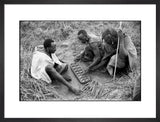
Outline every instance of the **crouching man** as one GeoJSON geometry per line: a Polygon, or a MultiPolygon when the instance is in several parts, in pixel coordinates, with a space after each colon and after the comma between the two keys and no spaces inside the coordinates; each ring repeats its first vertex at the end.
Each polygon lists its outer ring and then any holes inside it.
{"type": "MultiPolygon", "coordinates": [[[[134,71],[132,70],[136,69],[137,52],[136,48],[133,43],[130,37],[124,33],[123,34],[122,30],[118,30],[117,33],[117,37],[118,37],[115,41],[111,43],[117,42],[118,44],[118,38],[119,38],[119,48],[117,56],[117,66],[116,68],[120,69],[118,70],[123,70],[134,71]]],[[[112,56],[107,66],[107,70],[111,76],[112,75],[113,75],[114,70],[116,61],[116,54],[112,56]]],[[[104,38],[105,42],[107,42],[107,40],[109,37],[108,38],[104,38]]],[[[117,48],[117,43],[116,46],[117,48]]],[[[113,48],[115,49],[114,46],[113,48]]]]}
{"type": "Polygon", "coordinates": [[[56,49],[56,45],[54,41],[50,39],[46,39],[43,44],[44,50],[40,51],[42,50],[35,49],[35,52],[33,53],[31,69],[31,74],[34,78],[39,79],[40,79],[47,82],[48,83],[53,83],[55,80],[60,82],[62,83],[70,89],[68,90],[70,90],[77,95],[80,93],[80,90],[73,87],[68,81],[71,81],[71,78],[68,76],[62,74],[67,71],[68,67],[69,66],[61,62],[55,54],[56,49]]]}
{"type": "Polygon", "coordinates": [[[78,33],[78,39],[80,42],[85,48],[80,55],[78,55],[75,59],[75,61],[79,61],[80,60],[84,62],[91,62],[91,64],[87,67],[85,71],[86,73],[91,71],[95,71],[96,69],[95,67],[99,64],[104,54],[102,53],[104,53],[102,45],[102,42],[97,39],[94,39],[89,36],[85,30],[80,30],[78,33]]]}
{"type": "Polygon", "coordinates": [[[107,64],[107,65],[106,69],[111,76],[115,75],[114,74],[115,63],[117,63],[117,69],[120,71],[127,71],[125,70],[132,71],[136,68],[136,66],[137,52],[135,47],[130,37],[124,33],[120,30],[116,31],[116,30],[112,28],[108,28],[103,32],[102,37],[104,48],[104,52],[105,52],[100,64],[95,67],[97,69],[103,66],[105,65],[103,64],[107,64]],[[116,53],[118,41],[119,38],[119,48],[117,58],[117,62],[116,61],[116,53]]]}

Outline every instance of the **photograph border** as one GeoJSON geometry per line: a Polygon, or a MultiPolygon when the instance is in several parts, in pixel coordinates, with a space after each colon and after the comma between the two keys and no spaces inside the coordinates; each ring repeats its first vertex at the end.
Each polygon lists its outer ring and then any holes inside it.
{"type": "Polygon", "coordinates": [[[160,49],[158,48],[160,37],[160,13],[160,1],[158,0],[134,0],[126,1],[128,0],[75,0],[77,1],[71,0],[22,0],[2,0],[0,3],[0,47],[0,82],[0,107],[0,120],[1,122],[6,121],[10,121],[14,122],[19,121],[25,122],[30,121],[44,121],[51,122],[49,121],[63,122],[63,121],[67,122],[78,121],[76,122],[82,121],[86,122],[90,121],[97,122],[104,122],[108,121],[115,122],[121,121],[125,122],[129,121],[133,122],[135,121],[140,122],[144,121],[145,122],[151,122],[153,121],[158,122],[160,119],[159,113],[160,105],[159,107],[160,100],[160,96],[159,98],[160,92],[160,83],[158,82],[160,78],[160,77],[158,74],[159,71],[160,73],[159,66],[160,58],[157,58],[156,59],[156,119],[154,119],[148,118],[150,119],[145,118],[141,119],[135,118],[134,119],[130,118],[120,118],[122,119],[114,118],[103,118],[99,119],[87,118],[68,119],[62,118],[64,119],[56,119],[58,118],[50,119],[39,118],[35,119],[27,118],[28,119],[23,118],[19,119],[20,118],[12,119],[8,119],[4,118],[4,102],[5,104],[4,97],[4,70],[5,72],[4,65],[5,64],[4,57],[5,57],[4,52],[4,41],[5,43],[4,36],[4,22],[5,24],[4,15],[4,5],[7,4],[156,4],[156,58],[160,53],[160,49]]]}

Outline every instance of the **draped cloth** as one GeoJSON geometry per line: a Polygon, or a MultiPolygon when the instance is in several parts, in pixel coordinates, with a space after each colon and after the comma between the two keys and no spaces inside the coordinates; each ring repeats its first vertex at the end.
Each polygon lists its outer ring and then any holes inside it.
{"type": "Polygon", "coordinates": [[[44,51],[44,49],[43,45],[38,45],[40,46],[35,47],[35,49],[33,53],[32,59],[31,70],[31,74],[34,78],[39,79],[40,79],[47,82],[47,83],[51,83],[52,82],[50,78],[46,72],[45,69],[47,65],[51,65],[54,66],[56,62],[56,64],[58,64],[63,67],[66,65],[62,63],[55,54],[55,53],[51,55],[51,57],[47,55],[44,51]]]}
{"type": "MultiPolygon", "coordinates": [[[[137,56],[137,52],[135,47],[130,37],[126,35],[124,39],[124,49],[126,50],[129,63],[129,67],[131,71],[135,68],[137,56]]],[[[121,58],[118,54],[117,59],[118,57],[117,62],[117,68],[124,68],[126,64],[126,58],[121,58]]],[[[112,56],[108,64],[107,68],[108,72],[110,72],[110,68],[113,67],[115,67],[116,54],[112,56]]]]}

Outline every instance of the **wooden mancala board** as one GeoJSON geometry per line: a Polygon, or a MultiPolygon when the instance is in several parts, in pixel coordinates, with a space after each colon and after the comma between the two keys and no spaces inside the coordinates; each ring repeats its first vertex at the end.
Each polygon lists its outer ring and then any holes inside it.
{"type": "Polygon", "coordinates": [[[72,71],[76,77],[79,81],[79,82],[83,84],[88,82],[92,80],[91,79],[90,76],[89,76],[85,74],[84,75],[84,71],[81,66],[77,63],[71,63],[70,66],[72,71]]]}

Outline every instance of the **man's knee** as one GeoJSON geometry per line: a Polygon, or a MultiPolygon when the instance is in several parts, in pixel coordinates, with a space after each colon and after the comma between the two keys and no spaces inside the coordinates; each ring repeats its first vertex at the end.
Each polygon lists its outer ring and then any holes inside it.
{"type": "Polygon", "coordinates": [[[112,76],[113,75],[114,67],[109,65],[107,65],[107,70],[110,76],[111,75],[112,76]]]}
{"type": "Polygon", "coordinates": [[[45,68],[45,71],[48,73],[52,72],[52,73],[56,72],[55,68],[51,65],[47,65],[45,68]]]}
{"type": "Polygon", "coordinates": [[[48,75],[53,82],[55,80],[55,76],[57,76],[57,72],[53,66],[54,65],[47,65],[45,68],[45,70],[48,75]]]}

